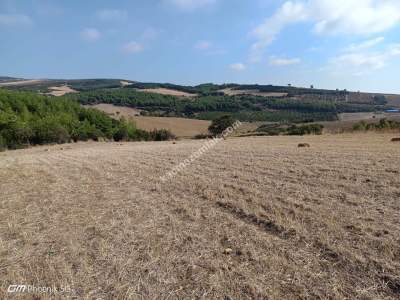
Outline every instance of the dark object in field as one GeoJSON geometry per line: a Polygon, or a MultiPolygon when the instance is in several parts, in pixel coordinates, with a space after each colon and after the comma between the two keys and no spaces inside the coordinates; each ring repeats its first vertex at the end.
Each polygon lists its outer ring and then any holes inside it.
{"type": "Polygon", "coordinates": [[[299,146],[297,147],[302,148],[308,148],[311,146],[307,143],[301,143],[297,145],[299,146]]]}
{"type": "Polygon", "coordinates": [[[390,141],[395,142],[400,142],[400,138],[394,138],[390,141]]]}

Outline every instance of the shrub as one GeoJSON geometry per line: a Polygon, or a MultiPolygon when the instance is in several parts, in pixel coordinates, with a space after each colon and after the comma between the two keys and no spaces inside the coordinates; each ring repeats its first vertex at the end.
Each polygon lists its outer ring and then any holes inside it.
{"type": "Polygon", "coordinates": [[[0,152],[3,151],[5,151],[7,149],[7,145],[6,141],[3,137],[3,136],[0,135],[0,152]]]}
{"type": "Polygon", "coordinates": [[[176,139],[176,136],[168,130],[164,129],[159,129],[161,130],[154,130],[150,132],[150,136],[151,140],[158,141],[165,141],[169,140],[176,139]]]}
{"type": "Polygon", "coordinates": [[[211,134],[215,135],[222,134],[226,129],[230,127],[235,123],[235,119],[231,116],[230,115],[226,115],[221,117],[220,117],[212,121],[212,123],[209,127],[208,129],[211,134]]]}
{"type": "Polygon", "coordinates": [[[306,135],[308,134],[321,135],[323,131],[324,126],[320,124],[309,124],[311,125],[306,125],[298,126],[294,125],[288,128],[287,131],[287,135],[306,135]]]}
{"type": "Polygon", "coordinates": [[[353,130],[360,131],[365,131],[367,129],[367,125],[365,121],[360,121],[362,122],[359,122],[353,125],[353,130]]]}

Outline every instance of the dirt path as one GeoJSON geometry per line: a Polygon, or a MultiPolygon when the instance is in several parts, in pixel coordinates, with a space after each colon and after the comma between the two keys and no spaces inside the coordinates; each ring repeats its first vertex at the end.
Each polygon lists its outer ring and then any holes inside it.
{"type": "Polygon", "coordinates": [[[191,166],[166,183],[161,183],[158,178],[203,145],[204,141],[129,143],[84,143],[43,147],[0,153],[0,298],[5,299],[11,295],[6,293],[8,285],[28,283],[44,286],[70,285],[78,298],[131,299],[201,298],[210,299],[229,297],[233,299],[346,298],[396,299],[399,295],[400,257],[399,242],[400,146],[390,142],[392,135],[366,135],[350,135],[309,137],[282,137],[231,139],[221,143],[191,166]],[[312,145],[309,149],[296,148],[301,141],[312,145]]]}

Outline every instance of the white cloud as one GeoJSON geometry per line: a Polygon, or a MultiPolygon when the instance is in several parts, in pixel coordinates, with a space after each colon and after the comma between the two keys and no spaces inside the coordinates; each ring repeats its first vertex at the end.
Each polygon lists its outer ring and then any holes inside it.
{"type": "Polygon", "coordinates": [[[398,0],[313,0],[309,2],[310,19],[316,22],[314,28],[315,32],[321,34],[355,34],[360,35],[383,32],[398,24],[400,20],[400,4],[398,0]]]}
{"type": "Polygon", "coordinates": [[[239,71],[243,71],[247,68],[246,67],[243,63],[233,63],[235,64],[231,64],[230,67],[232,70],[239,71]]]}
{"type": "Polygon", "coordinates": [[[301,60],[298,58],[281,58],[272,56],[269,60],[269,64],[273,66],[286,66],[293,65],[301,63],[301,60]]]}
{"type": "Polygon", "coordinates": [[[123,21],[127,19],[127,12],[123,10],[113,9],[104,9],[96,12],[96,15],[100,20],[105,21],[123,21]]]}
{"type": "Polygon", "coordinates": [[[187,11],[191,11],[208,6],[214,5],[217,1],[218,0],[164,0],[165,3],[172,5],[176,7],[181,10],[187,11]]]}
{"type": "Polygon", "coordinates": [[[144,46],[140,43],[135,41],[132,41],[126,44],[122,47],[123,52],[129,54],[133,54],[142,52],[144,50],[144,46]]]}
{"type": "Polygon", "coordinates": [[[371,39],[358,44],[353,44],[346,48],[345,51],[346,52],[351,52],[358,51],[366,49],[371,48],[383,42],[384,41],[384,37],[376,37],[378,38],[371,39]]]}
{"type": "Polygon", "coordinates": [[[336,71],[341,71],[352,72],[356,74],[363,74],[368,73],[374,70],[382,69],[387,65],[390,60],[400,55],[400,44],[395,44],[387,47],[383,51],[367,52],[356,52],[346,53],[338,56],[333,59],[331,63],[333,67],[336,71]]]}
{"type": "Polygon", "coordinates": [[[96,41],[101,38],[101,34],[100,31],[95,28],[86,28],[82,30],[80,34],[82,39],[86,40],[87,41],[92,42],[96,41]]]}
{"type": "Polygon", "coordinates": [[[211,42],[209,41],[199,41],[195,44],[194,48],[197,50],[209,50],[213,46],[211,42]]]}
{"type": "Polygon", "coordinates": [[[0,26],[28,26],[33,24],[33,21],[29,16],[21,14],[0,14],[0,26]]]}
{"type": "Polygon", "coordinates": [[[260,61],[263,53],[264,49],[272,43],[283,28],[292,23],[298,22],[306,19],[307,17],[306,9],[303,3],[294,3],[289,1],[284,4],[271,18],[269,18],[263,23],[253,30],[252,34],[257,40],[252,46],[251,56],[250,59],[252,62],[256,62],[260,61]]]}
{"type": "Polygon", "coordinates": [[[268,18],[254,30],[253,34],[257,41],[252,45],[251,60],[256,61],[260,59],[266,47],[270,45],[281,31],[287,26],[293,23],[304,22],[309,22],[313,24],[313,32],[319,35],[330,35],[334,34],[353,35],[366,35],[380,33],[389,30],[400,23],[400,1],[396,0],[310,0],[294,2],[290,1],[285,2],[272,16],[268,18]]]}
{"type": "Polygon", "coordinates": [[[385,64],[387,57],[386,55],[378,53],[373,54],[363,53],[351,53],[349,54],[344,54],[337,57],[333,60],[336,64],[345,68],[353,67],[362,68],[375,69],[379,69],[385,66],[385,64]]]}

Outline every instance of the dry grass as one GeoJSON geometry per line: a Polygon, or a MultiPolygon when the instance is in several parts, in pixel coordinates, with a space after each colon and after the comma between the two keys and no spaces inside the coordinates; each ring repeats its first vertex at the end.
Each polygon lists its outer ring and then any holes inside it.
{"type": "Polygon", "coordinates": [[[0,265],[0,299],[11,297],[5,292],[9,284],[24,283],[45,286],[71,285],[79,299],[399,299],[400,295],[400,158],[400,145],[392,142],[393,135],[364,134],[360,135],[334,135],[302,137],[234,138],[223,142],[189,168],[168,183],[160,184],[159,177],[200,147],[204,141],[130,143],[88,143],[17,150],[0,154],[0,265]],[[312,148],[298,148],[298,143],[308,143],[312,148]]]}

